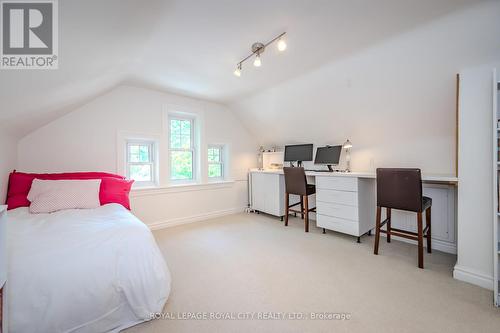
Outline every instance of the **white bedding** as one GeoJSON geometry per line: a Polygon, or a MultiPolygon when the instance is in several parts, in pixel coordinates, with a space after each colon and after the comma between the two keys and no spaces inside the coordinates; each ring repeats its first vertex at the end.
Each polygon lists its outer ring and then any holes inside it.
{"type": "Polygon", "coordinates": [[[39,332],[116,332],[149,319],[151,313],[161,312],[170,292],[170,273],[149,229],[121,205],[109,204],[95,209],[66,210],[48,214],[30,214],[27,207],[8,211],[9,262],[8,275],[8,324],[10,333],[39,332]]]}

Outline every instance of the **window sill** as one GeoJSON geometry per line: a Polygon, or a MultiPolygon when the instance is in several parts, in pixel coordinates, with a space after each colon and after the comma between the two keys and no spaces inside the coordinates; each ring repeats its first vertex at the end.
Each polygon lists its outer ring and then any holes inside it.
{"type": "Polygon", "coordinates": [[[213,181],[206,183],[192,183],[174,184],[167,186],[156,186],[133,188],[130,193],[130,197],[136,197],[163,194],[176,193],[192,191],[213,190],[213,189],[228,188],[233,186],[235,182],[234,180],[229,180],[225,181],[213,181]]]}

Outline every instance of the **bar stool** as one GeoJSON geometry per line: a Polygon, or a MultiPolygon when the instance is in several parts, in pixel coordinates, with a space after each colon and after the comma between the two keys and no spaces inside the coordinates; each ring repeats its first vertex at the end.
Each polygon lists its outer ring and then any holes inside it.
{"type": "Polygon", "coordinates": [[[377,185],[377,200],[376,223],[376,231],[374,249],[374,254],[377,255],[379,246],[380,233],[387,233],[387,242],[390,243],[392,235],[418,241],[418,267],[423,269],[423,237],[427,237],[427,252],[431,254],[431,213],[432,199],[422,195],[422,188],[421,173],[420,169],[382,168],[376,169],[377,185]],[[413,232],[394,228],[391,227],[391,209],[395,209],[414,212],[417,212],[417,233],[413,232]],[[386,219],[381,223],[381,208],[386,207],[386,219]],[[422,221],[422,213],[425,211],[426,217],[426,226],[423,230],[422,221]],[[387,224],[386,230],[380,229],[387,224]]]}
{"type": "MultiPolygon", "coordinates": [[[[315,185],[307,184],[307,181],[304,168],[300,167],[284,167],[285,187],[285,226],[288,226],[288,216],[290,211],[301,214],[301,218],[304,219],[305,227],[305,232],[309,232],[309,212],[316,211],[316,207],[312,208],[309,208],[309,203],[308,196],[316,193],[315,185]],[[300,195],[300,202],[290,205],[289,204],[289,194],[300,195]],[[300,204],[300,211],[291,209],[290,208],[300,204]]],[[[323,233],[325,233],[325,229],[323,229],[323,233]]]]}

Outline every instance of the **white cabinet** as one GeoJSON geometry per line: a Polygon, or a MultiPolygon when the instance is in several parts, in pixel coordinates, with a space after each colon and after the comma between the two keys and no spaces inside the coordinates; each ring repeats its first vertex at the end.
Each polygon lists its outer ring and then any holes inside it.
{"type": "Polygon", "coordinates": [[[344,177],[316,176],[316,183],[317,193],[316,197],[317,211],[317,226],[327,229],[359,237],[375,227],[375,223],[374,215],[375,207],[374,191],[375,183],[374,179],[365,179],[354,177],[344,177]]]}
{"type": "Polygon", "coordinates": [[[284,176],[279,174],[269,173],[251,173],[251,182],[252,194],[251,198],[252,202],[252,208],[255,210],[277,216],[284,216],[285,209],[284,208],[284,193],[285,189],[284,184],[284,176]]]}

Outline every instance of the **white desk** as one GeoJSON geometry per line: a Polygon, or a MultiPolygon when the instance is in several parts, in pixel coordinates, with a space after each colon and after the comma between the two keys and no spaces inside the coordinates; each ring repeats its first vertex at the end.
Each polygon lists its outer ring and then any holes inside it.
{"type": "MultiPolygon", "coordinates": [[[[316,220],[317,227],[323,228],[359,237],[375,227],[376,197],[376,177],[375,173],[354,172],[350,173],[340,172],[315,172],[307,171],[308,182],[316,184],[316,196],[311,201],[311,206],[316,205],[317,209],[316,216],[310,217],[316,220]]],[[[455,186],[458,182],[457,177],[446,175],[433,175],[423,174],[422,179],[424,184],[423,189],[425,195],[433,198],[432,222],[433,226],[433,248],[450,253],[456,253],[455,236],[455,186]]],[[[250,174],[251,205],[254,210],[281,217],[285,215],[284,198],[285,191],[283,170],[267,170],[251,169],[250,174]]],[[[392,216],[392,225],[396,228],[416,231],[416,215],[406,212],[395,211],[392,216]]],[[[292,202],[298,202],[298,198],[291,198],[292,202]]]]}
{"type": "MultiPolygon", "coordinates": [[[[338,177],[359,178],[376,179],[376,174],[368,172],[322,172],[306,171],[306,176],[317,177],[338,177]]],[[[449,175],[427,174],[422,174],[422,179],[423,183],[443,183],[456,185],[458,182],[458,178],[454,176],[449,175]]],[[[283,175],[283,170],[279,169],[280,170],[269,169],[263,170],[254,168],[256,169],[250,169],[250,173],[278,174],[283,175]]]]}

